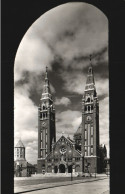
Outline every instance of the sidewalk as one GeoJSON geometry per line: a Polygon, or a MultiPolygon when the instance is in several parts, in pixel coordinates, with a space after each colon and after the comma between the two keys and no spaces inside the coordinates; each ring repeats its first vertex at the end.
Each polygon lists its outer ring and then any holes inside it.
{"type": "Polygon", "coordinates": [[[53,183],[47,183],[35,185],[31,185],[16,187],[14,188],[14,192],[15,194],[18,193],[23,193],[39,190],[46,189],[56,187],[65,186],[69,185],[82,183],[89,182],[98,181],[100,180],[109,178],[110,177],[99,176],[101,177],[93,178],[95,177],[89,178],[88,178],[81,180],[76,180],[63,182],[53,183]]]}
{"type": "MultiPolygon", "coordinates": [[[[40,179],[47,179],[51,177],[52,178],[59,177],[55,175],[56,176],[52,176],[38,175],[40,176],[36,175],[38,176],[24,177],[14,177],[15,182],[17,179],[17,181],[20,180],[27,180],[40,179]]],[[[107,175],[105,174],[96,174],[97,179],[99,177],[107,177],[107,175]]],[[[95,177],[95,174],[92,174],[92,177],[95,177]]],[[[66,177],[68,176],[59,176],[60,177],[66,177]]],[[[68,177],[71,177],[71,175],[69,176],[68,177]]],[[[88,176],[89,176],[89,175],[88,174],[88,176]]]]}

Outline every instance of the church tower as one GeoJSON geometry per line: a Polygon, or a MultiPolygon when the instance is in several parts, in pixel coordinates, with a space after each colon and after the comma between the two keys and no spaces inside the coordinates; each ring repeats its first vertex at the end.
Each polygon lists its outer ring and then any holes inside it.
{"type": "MultiPolygon", "coordinates": [[[[84,171],[94,172],[98,172],[99,170],[99,104],[95,86],[94,75],[93,71],[92,64],[89,65],[87,79],[85,89],[83,96],[82,103],[82,154],[84,158],[84,171]]],[[[90,62],[91,64],[91,60],[90,58],[90,62]]]]}
{"type": "Polygon", "coordinates": [[[15,147],[15,161],[18,160],[25,160],[25,148],[21,140],[19,140],[15,147]]]}
{"type": "Polygon", "coordinates": [[[55,110],[51,93],[50,89],[50,85],[48,77],[47,67],[46,66],[45,79],[45,83],[44,83],[42,95],[40,100],[40,104],[38,108],[38,173],[44,172],[45,168],[45,159],[46,157],[50,152],[52,148],[52,141],[56,142],[56,137],[55,120],[55,110]]]}

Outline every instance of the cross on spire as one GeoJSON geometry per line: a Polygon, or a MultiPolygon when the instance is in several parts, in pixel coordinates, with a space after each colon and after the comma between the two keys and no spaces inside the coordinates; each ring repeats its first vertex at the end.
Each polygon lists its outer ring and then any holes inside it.
{"type": "Polygon", "coordinates": [[[93,84],[93,88],[94,86],[95,81],[94,83],[94,77],[92,63],[92,55],[89,55],[90,62],[88,70],[87,80],[86,83],[86,88],[88,88],[88,85],[93,84]]]}
{"type": "Polygon", "coordinates": [[[46,65],[46,69],[45,80],[48,80],[48,67],[46,65]]]}
{"type": "Polygon", "coordinates": [[[43,89],[43,93],[42,94],[46,93],[46,94],[50,95],[47,97],[52,98],[50,96],[51,94],[49,81],[48,76],[48,70],[47,72],[48,68],[46,65],[45,78],[45,83],[43,89]]]}
{"type": "Polygon", "coordinates": [[[90,65],[92,68],[92,55],[90,54],[89,58],[90,56],[90,65]]]}
{"type": "Polygon", "coordinates": [[[64,130],[62,133],[62,137],[64,134],[64,130]]]}
{"type": "Polygon", "coordinates": [[[90,62],[92,59],[92,55],[90,53],[90,62]]]}

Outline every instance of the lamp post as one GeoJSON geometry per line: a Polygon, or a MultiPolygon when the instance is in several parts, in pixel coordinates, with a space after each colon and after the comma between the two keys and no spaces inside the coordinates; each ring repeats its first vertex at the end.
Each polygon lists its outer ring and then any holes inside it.
{"type": "Polygon", "coordinates": [[[107,169],[107,178],[108,176],[108,167],[107,169]]]}
{"type": "Polygon", "coordinates": [[[73,154],[72,152],[71,164],[71,182],[73,179],[72,175],[73,167],[73,154]]]}
{"type": "Polygon", "coordinates": [[[72,180],[72,169],[73,165],[71,165],[71,182],[72,180]]]}
{"type": "Polygon", "coordinates": [[[88,168],[88,172],[90,175],[91,178],[91,172],[90,171],[91,167],[91,163],[88,163],[87,168],[88,168]]]}
{"type": "Polygon", "coordinates": [[[95,179],[96,177],[96,165],[95,167],[95,179]]]}
{"type": "Polygon", "coordinates": [[[71,182],[73,179],[72,173],[73,169],[73,165],[74,165],[73,161],[73,157],[74,145],[73,146],[72,154],[71,163],[72,161],[71,168],[71,182]]]}

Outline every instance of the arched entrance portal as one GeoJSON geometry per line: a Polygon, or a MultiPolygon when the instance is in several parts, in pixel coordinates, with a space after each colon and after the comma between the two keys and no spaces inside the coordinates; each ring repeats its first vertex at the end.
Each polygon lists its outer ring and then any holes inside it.
{"type": "Polygon", "coordinates": [[[71,165],[69,166],[68,167],[68,173],[72,173],[72,165],[71,165]]]}
{"type": "Polygon", "coordinates": [[[54,172],[57,173],[58,171],[58,169],[56,165],[54,168],[54,172]]]}
{"type": "Polygon", "coordinates": [[[59,172],[61,173],[65,173],[65,165],[64,164],[60,164],[59,167],[59,172]]]}

